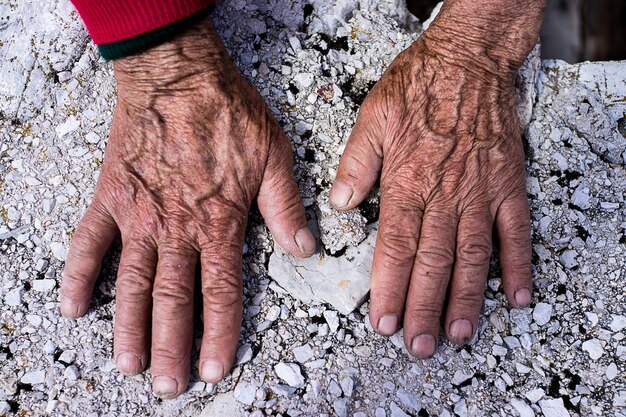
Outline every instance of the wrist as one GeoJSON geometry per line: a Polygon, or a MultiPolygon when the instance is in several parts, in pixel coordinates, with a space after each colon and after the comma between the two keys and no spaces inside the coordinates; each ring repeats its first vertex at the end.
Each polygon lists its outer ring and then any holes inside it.
{"type": "Polygon", "coordinates": [[[473,69],[509,79],[513,77],[538,40],[546,0],[485,0],[478,2],[467,0],[446,0],[440,13],[422,36],[429,49],[442,58],[473,69]]]}
{"type": "Polygon", "coordinates": [[[198,22],[188,27],[171,39],[133,55],[117,59],[113,62],[115,78],[117,82],[119,95],[123,96],[128,85],[130,94],[134,95],[138,92],[157,92],[165,86],[171,91],[175,91],[177,82],[184,80],[186,85],[196,82],[205,82],[211,79],[217,79],[224,75],[224,62],[228,61],[229,57],[225,48],[210,19],[206,17],[198,22]]]}

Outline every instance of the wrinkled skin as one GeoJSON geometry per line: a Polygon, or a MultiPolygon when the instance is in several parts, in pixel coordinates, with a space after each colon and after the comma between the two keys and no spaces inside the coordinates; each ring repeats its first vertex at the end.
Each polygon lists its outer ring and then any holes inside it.
{"type": "Polygon", "coordinates": [[[200,375],[208,382],[217,382],[231,369],[239,337],[242,314],[242,249],[249,207],[257,196],[258,206],[277,242],[295,256],[310,256],[315,250],[315,240],[306,226],[304,210],[293,176],[291,146],[255,88],[241,76],[230,60],[210,22],[203,22],[172,41],[135,56],[118,60],[114,66],[118,89],[118,99],[104,161],[92,203],[74,235],[64,273],[61,310],[66,317],[78,317],[86,312],[102,258],[116,235],[121,232],[123,246],[117,279],[114,348],[117,367],[124,374],[137,374],[145,368],[150,357],[154,393],[165,398],[174,398],[187,388],[191,365],[193,298],[196,268],[201,270],[204,332],[200,355],[200,375]]]}
{"type": "MultiPolygon", "coordinates": [[[[521,307],[529,304],[532,290],[531,269],[530,215],[525,190],[524,154],[520,128],[515,109],[515,74],[537,39],[541,10],[526,33],[509,33],[505,27],[498,33],[497,19],[480,21],[457,19],[473,15],[456,7],[465,1],[448,1],[436,21],[415,43],[396,58],[365,100],[342,158],[330,197],[331,203],[340,210],[353,209],[366,197],[380,174],[381,201],[379,230],[373,262],[370,319],[376,331],[383,335],[393,335],[402,324],[406,346],[413,355],[422,358],[430,357],[436,350],[441,318],[447,339],[457,344],[467,343],[476,331],[493,246],[492,231],[494,223],[498,231],[504,290],[512,306],[521,307]],[[483,24],[495,33],[483,37],[475,31],[483,24]]],[[[517,29],[512,22],[504,21],[509,28],[517,29]]],[[[506,16],[509,10],[494,9],[506,16]]]]}

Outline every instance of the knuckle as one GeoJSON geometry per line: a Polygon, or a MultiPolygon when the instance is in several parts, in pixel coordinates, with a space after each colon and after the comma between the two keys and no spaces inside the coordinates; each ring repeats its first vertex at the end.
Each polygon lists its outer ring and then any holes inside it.
{"type": "Polygon", "coordinates": [[[193,289],[186,283],[182,280],[167,278],[163,278],[157,281],[154,287],[152,296],[156,300],[162,300],[163,304],[172,308],[188,306],[193,302],[193,289]]]}
{"type": "Polygon", "coordinates": [[[232,276],[223,276],[221,277],[202,284],[202,293],[209,303],[208,307],[218,307],[226,309],[240,303],[242,295],[242,281],[232,276]]]}
{"type": "Polygon", "coordinates": [[[183,368],[186,366],[187,360],[189,354],[184,351],[184,349],[177,349],[174,344],[167,343],[167,344],[152,345],[153,368],[155,363],[159,363],[163,366],[167,366],[169,368],[183,368]]]}
{"type": "Polygon", "coordinates": [[[438,323],[441,316],[441,306],[435,304],[429,303],[421,303],[420,305],[414,306],[410,306],[405,312],[405,319],[412,323],[438,323]]]}
{"type": "Polygon", "coordinates": [[[457,260],[465,264],[472,266],[481,267],[489,263],[492,252],[492,246],[489,237],[481,235],[475,235],[461,240],[461,241],[457,248],[457,260]]]}
{"type": "Polygon", "coordinates": [[[454,254],[452,249],[449,245],[441,243],[443,244],[432,244],[428,246],[419,248],[417,252],[416,261],[426,275],[431,276],[431,275],[440,276],[445,270],[446,274],[450,269],[454,261],[454,254]]]}
{"type": "Polygon", "coordinates": [[[137,298],[149,295],[152,287],[152,278],[149,271],[146,267],[132,264],[120,264],[118,272],[118,279],[117,286],[119,293],[131,298],[137,298]]]}
{"type": "Polygon", "coordinates": [[[451,302],[458,307],[480,308],[482,304],[484,296],[484,286],[478,284],[474,282],[466,282],[458,284],[457,289],[451,302]]]}
{"type": "Polygon", "coordinates": [[[417,248],[417,238],[399,230],[387,230],[385,233],[381,234],[378,242],[382,255],[383,267],[403,266],[408,263],[412,264],[414,259],[417,248]]]}

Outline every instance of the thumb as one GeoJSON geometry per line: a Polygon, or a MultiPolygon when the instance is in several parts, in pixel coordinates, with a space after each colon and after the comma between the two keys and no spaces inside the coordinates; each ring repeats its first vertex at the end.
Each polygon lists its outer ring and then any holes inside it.
{"type": "Polygon", "coordinates": [[[377,128],[379,117],[372,111],[377,108],[372,103],[371,94],[362,106],[339,164],[338,172],[329,196],[330,202],[337,210],[348,210],[354,208],[365,199],[376,181],[382,165],[382,149],[380,145],[380,136],[376,131],[382,130],[377,128]]]}
{"type": "Polygon", "coordinates": [[[257,199],[259,209],[269,228],[278,244],[286,251],[298,257],[310,257],[316,250],[316,240],[308,227],[304,207],[293,174],[293,168],[291,147],[288,140],[282,131],[279,131],[271,144],[267,164],[257,199]]]}

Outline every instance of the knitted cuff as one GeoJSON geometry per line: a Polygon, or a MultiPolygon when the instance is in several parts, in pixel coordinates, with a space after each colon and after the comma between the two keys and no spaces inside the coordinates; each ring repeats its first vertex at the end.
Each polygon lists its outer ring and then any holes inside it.
{"type": "Polygon", "coordinates": [[[108,61],[120,58],[137,53],[159,44],[172,38],[181,32],[186,28],[198,22],[210,14],[213,10],[215,6],[210,6],[188,17],[163,27],[137,36],[132,38],[116,42],[98,45],[99,52],[104,59],[108,61]]]}

